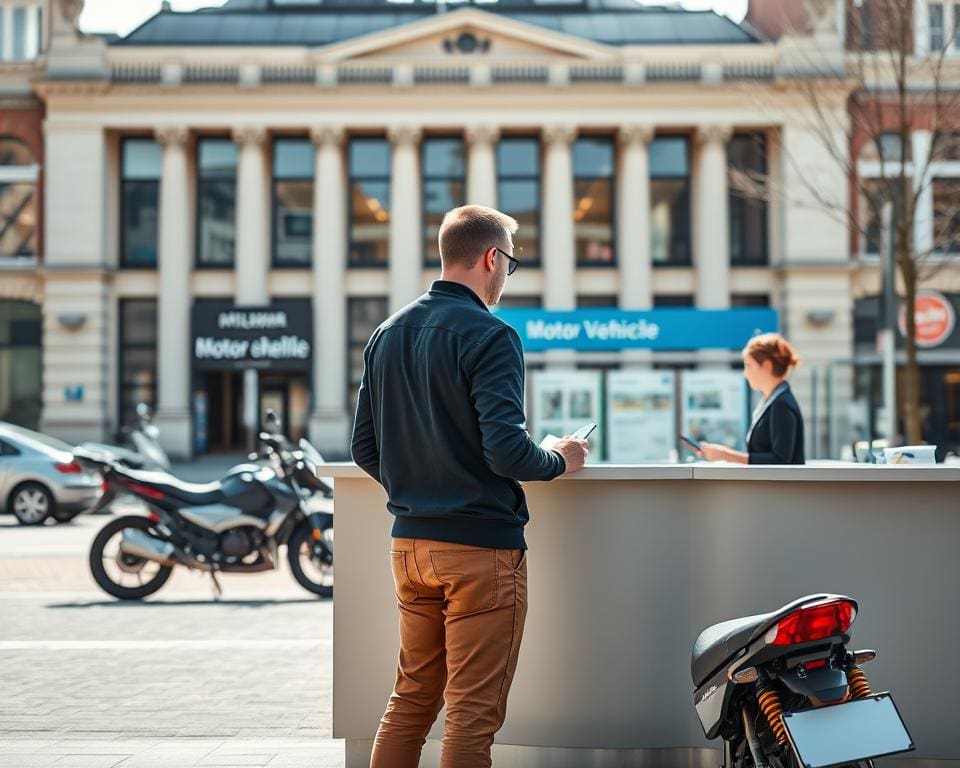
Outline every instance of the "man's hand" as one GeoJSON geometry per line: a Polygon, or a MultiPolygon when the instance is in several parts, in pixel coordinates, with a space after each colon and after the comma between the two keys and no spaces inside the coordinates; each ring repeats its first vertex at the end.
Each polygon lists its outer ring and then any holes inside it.
{"type": "Polygon", "coordinates": [[[566,467],[564,474],[569,474],[578,471],[583,467],[589,452],[589,445],[587,441],[568,436],[558,439],[552,449],[563,457],[566,467]]]}

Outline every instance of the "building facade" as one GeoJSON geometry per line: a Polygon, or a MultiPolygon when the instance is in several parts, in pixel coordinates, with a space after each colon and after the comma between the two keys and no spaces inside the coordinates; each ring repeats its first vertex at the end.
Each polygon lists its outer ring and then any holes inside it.
{"type": "Polygon", "coordinates": [[[15,420],[33,428],[39,424],[42,404],[42,365],[41,360],[43,283],[38,271],[43,261],[43,102],[32,92],[32,81],[42,76],[45,62],[44,55],[50,38],[46,3],[26,0],[0,2],[0,420],[15,420]]]}
{"type": "MultiPolygon", "coordinates": [[[[46,242],[44,260],[43,427],[77,441],[110,433],[141,399],[154,403],[164,442],[175,455],[240,446],[264,406],[282,409],[293,433],[308,433],[330,455],[345,455],[364,342],[379,321],[420,294],[439,273],[436,234],[444,211],[467,202],[498,206],[519,220],[523,266],[508,282],[504,305],[547,309],[771,306],[805,359],[794,386],[816,423],[825,419],[814,379],[832,359],[849,358],[853,342],[849,229],[817,204],[796,178],[798,157],[820,193],[846,206],[845,171],[820,150],[790,50],[716,14],[643,7],[624,0],[502,0],[496,3],[351,3],[333,0],[230,0],[222,8],[183,14],[163,11],[122,40],[88,39],[75,32],[77,3],[62,3],[54,12],[57,29],[45,77],[34,85],[46,107],[46,242]],[[792,196],[742,194],[731,179],[760,176],[769,190],[794,189],[792,196]]],[[[735,367],[738,352],[532,353],[530,368],[735,367]]],[[[847,93],[826,81],[821,88],[842,121],[847,93]]],[[[843,392],[850,376],[840,373],[833,384],[843,392]]]]}

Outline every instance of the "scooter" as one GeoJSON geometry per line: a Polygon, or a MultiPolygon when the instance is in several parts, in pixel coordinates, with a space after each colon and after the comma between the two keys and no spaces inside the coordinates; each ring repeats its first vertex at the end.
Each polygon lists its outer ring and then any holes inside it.
{"type": "Polygon", "coordinates": [[[300,489],[321,490],[317,476],[317,451],[303,439],[293,451],[265,431],[259,437],[270,459],[271,467],[250,466],[249,471],[228,475],[220,481],[204,485],[187,484],[167,473],[132,470],[102,455],[77,451],[76,459],[101,471],[108,486],[138,499],[146,505],[147,515],[127,515],[109,521],[94,538],[88,561],[95,580],[105,592],[120,599],[138,600],[154,593],[164,585],[177,565],[208,573],[219,597],[218,573],[253,573],[278,568],[278,549],[285,545],[288,563],[297,582],[307,590],[321,597],[333,596],[333,514],[308,511],[300,489]]]}
{"type": "Polygon", "coordinates": [[[915,747],[890,693],[874,693],[861,666],[877,657],[874,650],[849,651],[850,629],[859,609],[855,600],[840,595],[815,594],[800,598],[770,613],[730,620],[705,629],[694,643],[691,665],[695,708],[707,739],[723,739],[723,768],[822,768],[839,765],[873,768],[873,758],[912,751],[915,747]]]}

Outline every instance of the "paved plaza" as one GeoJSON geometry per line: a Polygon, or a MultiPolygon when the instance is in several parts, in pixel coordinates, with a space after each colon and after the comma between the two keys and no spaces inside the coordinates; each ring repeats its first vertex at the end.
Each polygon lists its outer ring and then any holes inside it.
{"type": "Polygon", "coordinates": [[[143,603],[121,603],[98,591],[85,564],[89,543],[108,516],[81,516],[73,524],[35,528],[17,526],[12,516],[0,515],[0,766],[8,768],[190,768],[194,766],[268,766],[272,768],[330,768],[343,765],[343,744],[331,738],[332,688],[332,602],[316,600],[298,587],[286,569],[258,575],[221,577],[224,595],[216,602],[208,577],[179,570],[154,597],[143,603]]]}

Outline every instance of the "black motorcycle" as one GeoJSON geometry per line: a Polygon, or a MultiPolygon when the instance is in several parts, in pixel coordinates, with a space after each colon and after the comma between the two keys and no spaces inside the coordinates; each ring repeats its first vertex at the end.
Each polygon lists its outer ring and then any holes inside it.
{"type": "Polygon", "coordinates": [[[695,642],[692,658],[695,707],[707,738],[724,740],[723,768],[821,768],[844,765],[872,768],[872,758],[910,751],[915,747],[889,693],[873,693],[861,665],[877,657],[875,650],[847,651],[851,628],[859,605],[850,598],[826,593],[802,597],[774,612],[727,621],[704,630],[695,642]]]}
{"type": "Polygon", "coordinates": [[[137,600],[159,591],[178,565],[209,573],[219,595],[218,573],[254,573],[278,568],[279,548],[284,545],[294,579],[309,592],[325,598],[333,595],[333,514],[308,511],[303,489],[326,493],[327,487],[315,474],[319,455],[305,439],[296,447],[264,431],[260,435],[261,451],[269,457],[271,466],[247,465],[246,470],[236,468],[219,482],[201,485],[182,482],[168,473],[132,470],[107,457],[90,452],[78,452],[77,459],[101,472],[108,487],[120,494],[130,494],[146,505],[147,516],[127,515],[111,520],[97,534],[90,549],[89,564],[96,583],[107,593],[120,599],[137,600]]]}

